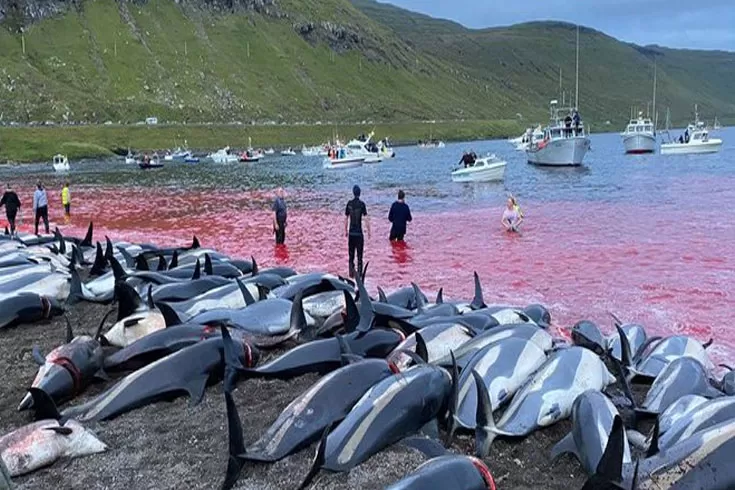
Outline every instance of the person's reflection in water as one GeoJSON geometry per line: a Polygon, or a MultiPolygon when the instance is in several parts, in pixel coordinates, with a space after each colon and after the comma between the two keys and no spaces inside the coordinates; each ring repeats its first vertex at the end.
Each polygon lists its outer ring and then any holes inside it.
{"type": "Polygon", "coordinates": [[[411,247],[404,241],[391,241],[390,243],[392,251],[392,256],[395,263],[399,265],[403,265],[410,264],[413,260],[411,253],[411,247]]]}
{"type": "Polygon", "coordinates": [[[288,263],[290,259],[289,251],[287,245],[283,244],[276,244],[274,250],[274,256],[276,263],[280,265],[288,263]]]}

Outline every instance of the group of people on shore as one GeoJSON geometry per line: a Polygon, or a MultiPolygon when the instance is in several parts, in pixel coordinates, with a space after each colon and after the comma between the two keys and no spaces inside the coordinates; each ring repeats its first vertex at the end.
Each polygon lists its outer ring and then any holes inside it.
{"type": "MultiPolygon", "coordinates": [[[[347,202],[345,207],[344,234],[348,242],[349,274],[352,279],[364,269],[363,259],[364,247],[363,218],[365,223],[368,239],[371,239],[371,227],[366,204],[361,199],[361,188],[357,185],[353,185],[353,198],[347,202]]],[[[392,243],[403,242],[407,231],[407,224],[412,221],[411,209],[405,201],[405,194],[404,190],[398,190],[397,199],[392,204],[388,214],[388,219],[391,224],[389,239],[392,243]]],[[[276,245],[283,245],[285,241],[285,231],[287,223],[287,207],[283,188],[278,188],[275,193],[275,199],[272,206],[273,216],[273,230],[275,235],[276,245]]],[[[501,223],[507,232],[519,232],[524,216],[515,197],[510,196],[502,216],[501,223]]]]}
{"type": "MultiPolygon", "coordinates": [[[[43,221],[45,233],[50,234],[49,226],[48,211],[49,202],[46,189],[41,181],[38,181],[33,196],[32,208],[34,219],[34,234],[38,235],[39,222],[43,221]]],[[[9,226],[9,230],[12,236],[16,236],[16,221],[22,206],[20,199],[17,194],[13,189],[10,183],[7,183],[5,192],[0,199],[0,208],[4,206],[6,211],[6,216],[9,226]]],[[[70,219],[71,196],[68,180],[64,185],[61,192],[61,198],[65,219],[68,223],[70,219]]],[[[22,214],[20,222],[22,225],[22,214]]]]}

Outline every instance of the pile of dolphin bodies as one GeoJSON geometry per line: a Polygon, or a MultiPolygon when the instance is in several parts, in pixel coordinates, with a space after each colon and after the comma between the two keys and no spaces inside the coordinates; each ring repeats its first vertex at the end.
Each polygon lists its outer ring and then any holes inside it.
{"type": "Polygon", "coordinates": [[[309,487],[321,471],[347,472],[389,446],[400,443],[425,453],[430,459],[389,489],[441,488],[445,490],[493,490],[496,485],[486,463],[492,461],[491,445],[497,437],[519,438],[571,416],[572,432],[556,445],[551,456],[574,453],[590,477],[585,488],[629,488],[656,485],[675,488],[735,488],[735,471],[726,462],[735,445],[735,374],[716,379],[705,346],[686,336],[648,338],[642,326],[617,322],[615,335],[605,338],[594,323],[581,321],[572,328],[572,344],[549,334],[550,316],[544,306],[486,306],[476,273],[474,298],[469,302],[444,302],[441,291],[431,303],[416,284],[372,299],[362,283],[323,273],[298,274],[288,268],[259,269],[255,261],[236,260],[199,246],[166,249],[125,243],[92,244],[92,227],[84,240],[56,237],[25,243],[7,240],[0,242],[0,291],[4,326],[41,320],[62,312],[61,305],[85,301],[116,305],[102,321],[95,334],[75,336],[68,322],[66,342],[45,356],[36,348],[33,356],[40,368],[18,410],[32,410],[37,421],[0,438],[0,456],[10,477],[30,472],[58,459],[102,452],[107,446],[82,424],[107,420],[150,403],[186,394],[197,404],[208,385],[223,381],[231,451],[222,488],[234,487],[246,464],[270,464],[317,443],[315,461],[299,488],[309,487]],[[246,445],[232,390],[252,378],[292,379],[310,372],[323,377],[291,402],[258,440],[246,445]],[[457,432],[475,433],[477,453],[471,457],[446,451],[457,432]],[[93,382],[110,382],[110,388],[83,404],[73,404],[73,398],[93,382]],[[630,382],[651,383],[643,402],[635,402],[630,382]],[[284,352],[260,364],[260,352],[278,348],[284,352]],[[105,330],[105,319],[116,310],[115,325],[105,330]],[[638,431],[653,420],[650,436],[638,431]]]}

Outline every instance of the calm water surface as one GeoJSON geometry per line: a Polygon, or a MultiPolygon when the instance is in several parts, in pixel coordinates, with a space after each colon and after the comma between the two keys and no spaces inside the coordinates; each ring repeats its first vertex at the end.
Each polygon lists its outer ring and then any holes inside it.
{"type": "MultiPolygon", "coordinates": [[[[28,208],[33,182],[41,177],[49,188],[52,220],[67,233],[82,235],[89,220],[94,220],[98,240],[104,236],[162,244],[186,244],[195,233],[203,244],[239,256],[254,256],[262,265],[287,264],[299,270],[324,270],[345,274],[347,267],[347,245],[343,233],[344,207],[354,184],[361,185],[374,230],[366,245],[366,260],[370,260],[369,286],[397,287],[416,280],[427,292],[443,287],[448,296],[471,298],[473,270],[481,274],[488,303],[546,303],[558,327],[564,328],[583,318],[595,320],[608,332],[612,327],[608,311],[627,321],[638,321],[658,333],[687,332],[702,340],[714,337],[713,355],[721,361],[735,359],[735,326],[730,323],[735,274],[735,128],[718,132],[725,142],[719,154],[703,156],[624,156],[618,134],[595,135],[583,169],[541,169],[526,164],[524,156],[502,140],[449,145],[443,149],[398,148],[396,159],[352,170],[323,171],[320,158],[269,157],[256,164],[168,164],[165,169],[146,171],[115,161],[72,162],[72,224],[63,223],[59,194],[63,177],[54,175],[50,164],[0,168],[0,179],[13,180],[28,208]],[[466,148],[481,154],[493,152],[509,161],[504,184],[452,184],[448,174],[466,148]],[[414,218],[404,247],[392,247],[388,241],[387,211],[399,187],[406,191],[414,218]],[[286,249],[274,247],[269,210],[274,187],[286,188],[289,213],[286,249]],[[502,231],[499,220],[508,193],[517,195],[527,218],[522,234],[511,236],[502,231]]],[[[26,208],[24,229],[29,230],[30,214],[26,208]]]]}

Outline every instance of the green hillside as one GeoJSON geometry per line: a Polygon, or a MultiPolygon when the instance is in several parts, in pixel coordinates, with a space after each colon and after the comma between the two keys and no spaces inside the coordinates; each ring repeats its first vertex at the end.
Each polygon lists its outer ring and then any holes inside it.
{"type": "MultiPolygon", "coordinates": [[[[522,113],[525,122],[545,120],[548,101],[559,96],[558,77],[561,67],[567,94],[574,92],[574,26],[557,23],[533,23],[504,28],[475,30],[367,0],[152,0],[131,2],[111,0],[21,0],[0,0],[0,72],[0,123],[53,121],[133,123],[150,116],[177,122],[341,123],[441,120],[509,120],[522,113]],[[43,13],[28,17],[43,6],[43,13]]],[[[631,105],[644,105],[651,97],[653,53],[659,62],[659,109],[670,105],[674,121],[688,120],[694,103],[698,103],[703,117],[735,122],[735,103],[730,90],[735,72],[735,54],[635,47],[589,29],[581,30],[580,108],[594,130],[608,119],[619,125],[627,118],[631,105]]]]}
{"type": "MultiPolygon", "coordinates": [[[[665,117],[666,106],[671,108],[672,120],[682,122],[690,120],[695,102],[703,118],[735,121],[735,98],[732,91],[732,81],[735,77],[735,53],[711,51],[677,50],[658,47],[643,47],[621,42],[594,29],[580,28],[580,107],[594,125],[610,120],[619,126],[627,120],[631,106],[645,107],[652,98],[654,57],[658,66],[658,84],[657,103],[661,120],[665,117]]],[[[514,95],[534,106],[547,107],[550,99],[559,97],[559,71],[561,67],[564,89],[568,95],[574,95],[576,26],[555,22],[536,22],[506,27],[475,30],[466,28],[454,22],[436,19],[371,0],[351,0],[364,13],[392,30],[404,41],[418,51],[442,59],[452,60],[466,67],[473,77],[486,77],[496,90],[514,95]]]]}
{"type": "Polygon", "coordinates": [[[167,0],[151,0],[142,4],[109,0],[82,0],[74,8],[26,27],[24,55],[21,36],[7,20],[0,31],[0,110],[3,121],[34,121],[55,120],[133,122],[155,114],[161,121],[339,121],[448,119],[493,117],[511,103],[504,94],[492,94],[458,66],[415,51],[344,0],[279,0],[276,12],[263,13],[247,10],[218,11],[167,0]]]}

